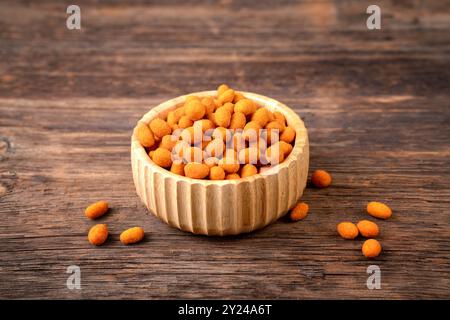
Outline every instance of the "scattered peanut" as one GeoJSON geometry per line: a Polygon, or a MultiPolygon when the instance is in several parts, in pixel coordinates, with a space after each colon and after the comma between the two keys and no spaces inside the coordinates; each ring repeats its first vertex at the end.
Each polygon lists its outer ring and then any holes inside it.
{"type": "Polygon", "coordinates": [[[367,212],[372,216],[381,219],[386,219],[390,218],[392,214],[392,210],[386,204],[379,202],[369,202],[367,206],[367,212]]]}
{"type": "Polygon", "coordinates": [[[96,219],[104,215],[108,210],[108,203],[105,201],[99,201],[90,205],[85,209],[85,216],[91,219],[96,219]]]}
{"type": "Polygon", "coordinates": [[[311,183],[312,181],[313,185],[319,188],[323,188],[327,187],[331,184],[332,180],[331,175],[327,172],[323,170],[316,170],[313,174],[311,178],[311,183]]]}
{"type": "Polygon", "coordinates": [[[108,236],[108,229],[106,225],[107,224],[97,224],[92,227],[89,231],[88,236],[88,241],[92,244],[98,246],[103,244],[106,240],[108,236]]]}
{"type": "Polygon", "coordinates": [[[120,240],[124,245],[133,244],[139,242],[144,238],[144,232],[143,228],[139,227],[134,227],[123,231],[120,235],[120,240]]]}
{"type": "Polygon", "coordinates": [[[362,246],[362,252],[364,256],[368,258],[372,258],[376,257],[380,254],[382,250],[382,246],[381,245],[377,240],[373,239],[369,239],[365,241],[362,246]]]}
{"type": "Polygon", "coordinates": [[[291,210],[290,215],[290,219],[293,221],[298,221],[304,219],[307,215],[309,211],[309,205],[304,202],[300,202],[291,210]]]}
{"type": "Polygon", "coordinates": [[[337,231],[342,238],[347,239],[353,239],[357,237],[359,232],[357,227],[354,223],[348,222],[340,222],[337,227],[337,231]]]}
{"type": "Polygon", "coordinates": [[[373,238],[379,235],[379,228],[377,224],[371,221],[367,220],[362,220],[357,223],[357,227],[361,235],[367,238],[373,238]]]}

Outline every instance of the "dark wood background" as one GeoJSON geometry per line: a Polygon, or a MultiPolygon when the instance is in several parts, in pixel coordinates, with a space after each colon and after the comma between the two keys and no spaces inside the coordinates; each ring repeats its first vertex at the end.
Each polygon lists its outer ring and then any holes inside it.
{"type": "Polygon", "coordinates": [[[0,1],[0,298],[293,298],[450,298],[450,1],[376,1],[382,10],[382,30],[367,31],[365,10],[372,1],[232,1],[121,1],[77,1],[82,15],[82,31],[70,31],[65,27],[67,1],[0,1]],[[306,189],[303,200],[310,204],[310,215],[300,223],[289,223],[285,218],[259,232],[225,239],[195,236],[172,229],[149,214],[134,191],[129,154],[131,130],[138,119],[153,106],[172,97],[199,90],[213,89],[220,83],[276,98],[295,109],[308,126],[311,145],[311,170],[322,168],[331,172],[335,181],[328,190],[306,189]],[[384,250],[379,258],[370,262],[359,252],[363,240],[345,241],[334,232],[338,221],[366,219],[365,204],[373,199],[388,203],[395,211],[391,220],[379,222],[384,250]],[[85,238],[92,223],[83,216],[85,206],[99,199],[107,199],[114,209],[99,221],[108,224],[112,235],[104,247],[92,247],[85,238]],[[126,248],[117,239],[124,227],[143,226],[147,233],[145,242],[126,248]],[[366,289],[367,266],[377,264],[382,271],[382,290],[366,289]],[[66,289],[66,268],[71,265],[80,265],[82,290],[66,289]]]}

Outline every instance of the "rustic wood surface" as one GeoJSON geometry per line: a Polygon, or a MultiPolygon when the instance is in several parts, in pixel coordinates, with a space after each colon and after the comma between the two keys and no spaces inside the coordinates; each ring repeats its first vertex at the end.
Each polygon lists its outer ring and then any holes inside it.
{"type": "Polygon", "coordinates": [[[292,298],[450,298],[450,1],[376,1],[382,10],[382,31],[368,31],[365,25],[368,1],[174,1],[132,1],[76,1],[82,12],[82,31],[69,31],[65,26],[67,1],[0,1],[0,298],[147,298],[292,298]],[[304,120],[309,130],[311,146],[311,169],[322,168],[332,172],[334,184],[323,191],[308,187],[303,199],[310,204],[310,215],[303,222],[291,223],[285,219],[252,234],[226,238],[196,236],[173,229],[149,215],[136,194],[132,180],[130,160],[130,133],[136,121],[154,105],[183,93],[212,89],[221,83],[273,97],[292,107],[304,120]],[[367,218],[364,205],[371,200],[385,201],[395,211],[391,220],[379,222],[384,250],[379,258],[369,262],[359,252],[363,240],[345,241],[335,234],[337,222],[367,218]],[[112,235],[104,247],[91,247],[85,237],[92,223],[82,214],[86,205],[101,198],[109,201],[113,209],[99,221],[108,224],[112,235]],[[117,239],[122,229],[137,225],[148,231],[145,242],[126,248],[117,239]],[[382,290],[368,290],[366,267],[378,264],[382,273],[382,290]],[[67,266],[80,265],[82,290],[66,289],[67,266]]]}

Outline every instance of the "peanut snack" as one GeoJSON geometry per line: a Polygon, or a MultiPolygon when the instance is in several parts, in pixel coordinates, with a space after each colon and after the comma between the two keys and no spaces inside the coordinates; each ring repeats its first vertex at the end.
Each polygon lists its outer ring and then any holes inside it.
{"type": "Polygon", "coordinates": [[[146,150],[151,160],[159,166],[169,170],[173,173],[196,179],[224,180],[250,177],[279,164],[287,158],[294,148],[296,133],[295,129],[289,126],[284,115],[278,111],[272,111],[250,99],[223,83],[218,87],[216,96],[197,97],[193,95],[187,96],[184,102],[169,112],[166,117],[161,116],[152,120],[147,124],[140,122],[135,129],[135,135],[140,143],[146,150]]]}

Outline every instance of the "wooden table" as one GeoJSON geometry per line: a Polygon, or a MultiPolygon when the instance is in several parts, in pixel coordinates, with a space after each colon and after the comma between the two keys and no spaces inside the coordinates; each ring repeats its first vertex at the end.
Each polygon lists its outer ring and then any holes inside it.
{"type": "Polygon", "coordinates": [[[118,1],[75,1],[81,7],[82,31],[66,29],[66,3],[59,1],[1,1],[0,5],[0,298],[146,298],[253,298],[257,299],[362,298],[450,298],[450,7],[448,1],[376,1],[382,11],[382,30],[366,29],[366,8],[372,1],[222,1],[218,2],[186,1],[134,2],[128,5],[118,1]],[[320,167],[333,173],[333,186],[322,190],[307,187],[303,199],[310,204],[310,214],[303,222],[291,223],[283,219],[259,232],[225,239],[195,236],[172,229],[148,213],[136,194],[132,179],[129,152],[131,131],[137,120],[153,106],[169,98],[194,91],[213,89],[220,83],[276,98],[295,109],[308,126],[311,145],[311,171],[320,167]],[[383,254],[371,262],[361,255],[362,239],[347,241],[337,236],[335,229],[338,221],[366,219],[365,206],[371,199],[388,203],[395,213],[389,221],[379,221],[383,254]],[[109,225],[112,236],[103,247],[92,247],[85,238],[93,223],[83,216],[85,206],[98,199],[108,200],[113,209],[100,221],[109,225]],[[117,239],[124,227],[144,226],[148,236],[143,243],[125,248],[117,239]],[[369,291],[366,286],[368,265],[380,266],[382,289],[369,291]],[[69,265],[81,267],[81,290],[69,290],[66,286],[69,265]]]}

